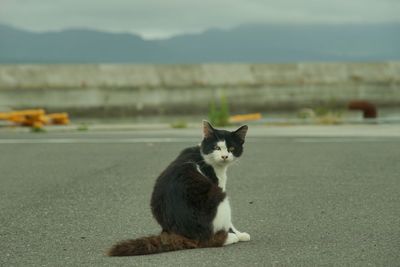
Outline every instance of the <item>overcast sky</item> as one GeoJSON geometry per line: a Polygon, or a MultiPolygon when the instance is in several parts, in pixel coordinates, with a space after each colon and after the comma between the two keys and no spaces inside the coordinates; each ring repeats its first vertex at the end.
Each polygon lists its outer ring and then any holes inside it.
{"type": "Polygon", "coordinates": [[[362,23],[389,22],[400,22],[400,0],[0,0],[0,23],[36,31],[58,30],[68,28],[87,28],[119,32],[130,32],[139,34],[146,38],[162,38],[176,34],[202,31],[208,28],[231,28],[242,24],[253,23],[362,23]]]}

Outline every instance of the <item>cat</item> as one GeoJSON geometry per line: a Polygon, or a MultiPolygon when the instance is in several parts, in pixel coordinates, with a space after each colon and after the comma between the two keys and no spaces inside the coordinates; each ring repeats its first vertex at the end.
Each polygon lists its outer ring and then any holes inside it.
{"type": "Polygon", "coordinates": [[[250,241],[250,234],[238,231],[233,225],[231,219],[231,210],[228,198],[226,194],[227,167],[241,156],[243,152],[243,146],[248,128],[245,124],[233,132],[215,129],[209,122],[203,120],[203,139],[200,145],[184,149],[180,154],[160,175],[156,181],[151,198],[151,209],[154,217],[162,228],[162,232],[158,235],[122,241],[114,245],[108,252],[108,256],[129,256],[151,254],[177,250],[210,247],[219,247],[243,241],[250,241]]]}

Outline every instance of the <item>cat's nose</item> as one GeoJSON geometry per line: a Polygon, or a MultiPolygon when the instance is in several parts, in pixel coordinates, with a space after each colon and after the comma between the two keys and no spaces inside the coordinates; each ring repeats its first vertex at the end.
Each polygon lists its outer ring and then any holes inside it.
{"type": "Polygon", "coordinates": [[[227,155],[223,155],[220,157],[224,160],[228,159],[228,156],[227,155]]]}

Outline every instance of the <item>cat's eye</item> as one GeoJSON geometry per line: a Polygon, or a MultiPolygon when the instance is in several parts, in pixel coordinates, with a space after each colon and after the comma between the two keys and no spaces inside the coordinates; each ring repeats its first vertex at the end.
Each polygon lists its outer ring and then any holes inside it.
{"type": "Polygon", "coordinates": [[[221,148],[219,146],[215,145],[214,148],[214,150],[221,150],[221,148]]]}
{"type": "Polygon", "coordinates": [[[227,150],[230,152],[234,151],[235,148],[233,147],[231,147],[227,150]]]}

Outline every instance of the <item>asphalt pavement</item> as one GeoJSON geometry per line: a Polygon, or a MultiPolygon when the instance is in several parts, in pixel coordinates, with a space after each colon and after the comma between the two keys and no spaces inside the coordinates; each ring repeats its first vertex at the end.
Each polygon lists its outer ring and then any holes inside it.
{"type": "Polygon", "coordinates": [[[156,177],[182,149],[199,143],[200,133],[194,129],[179,130],[55,132],[40,133],[0,132],[0,266],[400,266],[400,136],[382,134],[381,129],[375,134],[362,132],[344,135],[334,127],[327,130],[327,134],[297,134],[289,127],[283,127],[280,134],[271,135],[268,128],[250,129],[244,153],[240,161],[229,169],[227,188],[233,211],[233,220],[238,230],[249,232],[252,240],[221,248],[198,249],[135,257],[109,258],[103,252],[118,240],[159,233],[160,229],[152,217],[149,206],[150,196],[156,177]]]}

